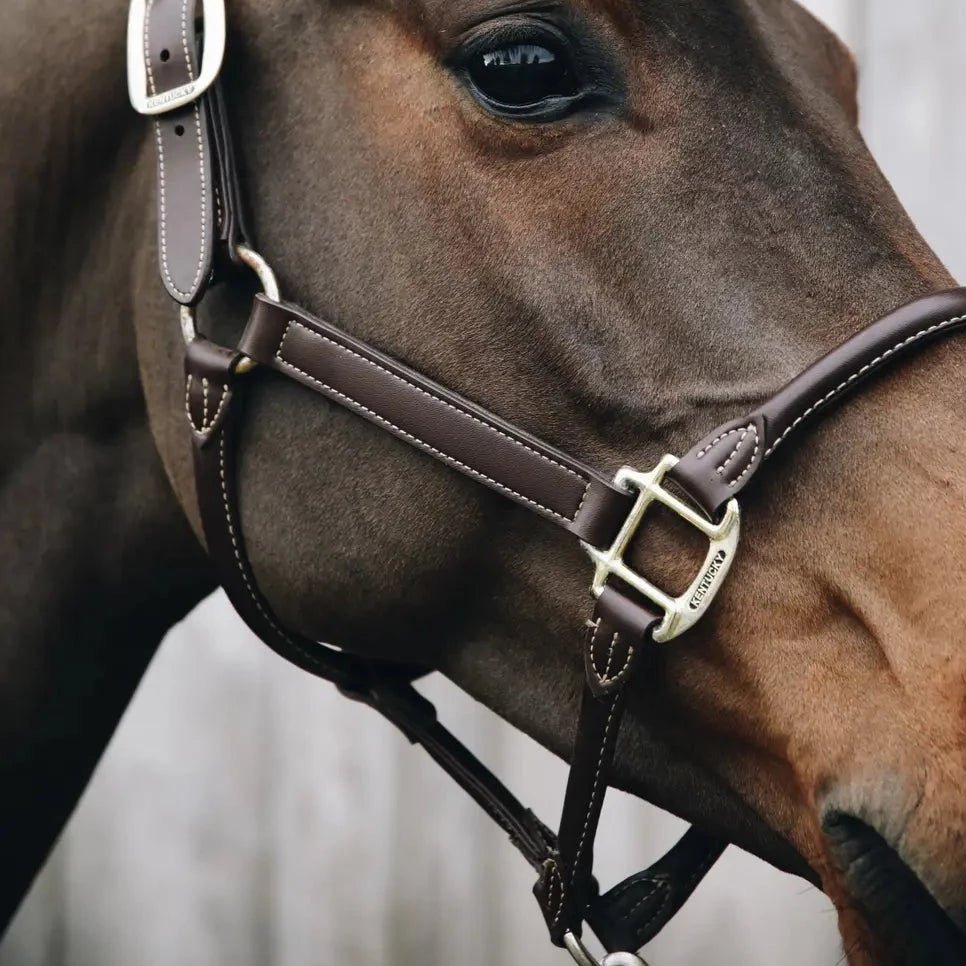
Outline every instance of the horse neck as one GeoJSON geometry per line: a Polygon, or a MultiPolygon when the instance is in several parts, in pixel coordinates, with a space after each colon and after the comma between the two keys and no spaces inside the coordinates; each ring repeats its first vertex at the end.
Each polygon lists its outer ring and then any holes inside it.
{"type": "Polygon", "coordinates": [[[172,496],[148,428],[129,316],[136,293],[129,252],[133,241],[151,231],[145,181],[134,162],[141,138],[124,101],[121,13],[106,2],[89,12],[91,29],[73,33],[55,5],[24,5],[0,38],[0,116],[6,136],[0,140],[0,282],[8,311],[1,336],[5,371],[0,386],[3,471],[0,475],[0,531],[3,535],[4,580],[0,582],[0,636],[5,651],[0,676],[0,788],[0,849],[7,872],[0,887],[0,927],[11,913],[78,796],[163,633],[211,587],[199,548],[172,496]],[[38,35],[49,52],[63,51],[63,61],[36,57],[38,35]]]}

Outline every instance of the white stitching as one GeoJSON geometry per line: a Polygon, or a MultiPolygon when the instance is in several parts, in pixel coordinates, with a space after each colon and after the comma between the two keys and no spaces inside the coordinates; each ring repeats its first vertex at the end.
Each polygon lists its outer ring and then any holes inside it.
{"type": "Polygon", "coordinates": [[[602,771],[604,758],[610,732],[619,700],[619,696],[613,699],[603,736],[592,789],[584,824],[571,871],[571,882],[573,882],[577,872],[589,828],[592,813],[595,807],[602,771]]]}
{"type": "Polygon", "coordinates": [[[182,30],[182,42],[187,68],[190,83],[195,81],[193,67],[189,47],[187,33],[187,16],[189,0],[183,0],[181,24],[182,30]]]}
{"type": "Polygon", "coordinates": [[[559,898],[555,906],[556,910],[551,927],[552,930],[558,925],[564,906],[564,890],[563,881],[556,863],[554,861],[551,870],[551,878],[548,884],[548,901],[552,903],[552,886],[556,881],[558,890],[559,898]]]}
{"type": "MultiPolygon", "coordinates": [[[[576,523],[579,516],[583,509],[590,489],[591,481],[587,480],[578,505],[573,515],[572,522],[576,523]]],[[[577,477],[583,481],[583,477],[577,477]]]]}
{"type": "Polygon", "coordinates": [[[145,12],[144,33],[143,32],[144,55],[145,64],[147,72],[150,92],[152,96],[156,94],[156,87],[150,53],[150,23],[154,0],[148,0],[145,12]]]}
{"type": "Polygon", "coordinates": [[[734,480],[728,482],[729,487],[733,487],[750,472],[758,456],[760,445],[760,438],[756,427],[754,423],[744,427],[730,430],[716,437],[696,455],[696,459],[701,459],[713,449],[717,443],[733,435],[741,434],[734,448],[722,464],[717,467],[717,473],[722,476],[725,469],[737,456],[741,446],[749,433],[753,433],[755,442],[754,448],[747,465],[740,475],[734,480]]]}
{"type": "Polygon", "coordinates": [[[592,628],[594,628],[590,643],[590,654],[591,664],[599,680],[600,676],[596,666],[595,651],[597,637],[601,624],[601,618],[597,618],[592,628]]]}
{"type": "MultiPolygon", "coordinates": [[[[608,894],[615,900],[635,888],[638,884],[646,879],[650,879],[653,874],[651,869],[647,869],[635,875],[612,890],[608,894]]],[[[647,895],[652,895],[657,888],[668,885],[665,881],[650,882],[654,887],[647,895]]]]}
{"type": "Polygon", "coordinates": [[[704,448],[697,454],[696,458],[701,459],[711,451],[718,442],[732,435],[742,432],[742,429],[733,429],[716,437],[704,448]]]}
{"type": "Polygon", "coordinates": [[[201,234],[199,254],[199,260],[195,276],[192,282],[192,290],[198,284],[201,278],[204,266],[204,258],[207,242],[206,228],[207,208],[207,186],[204,163],[204,146],[199,106],[196,100],[193,112],[195,117],[196,135],[199,153],[199,173],[201,204],[201,234]]]}
{"type": "Polygon", "coordinates": [[[190,404],[190,395],[193,378],[192,374],[188,374],[186,382],[185,401],[185,411],[189,422],[193,429],[197,432],[190,404]]]}
{"type": "Polygon", "coordinates": [[[966,320],[966,316],[958,316],[923,329],[901,341],[867,363],[820,399],[815,402],[791,423],[786,428],[778,439],[765,451],[764,458],[768,458],[784,440],[786,436],[814,411],[828,402],[847,388],[850,384],[900,350],[931,334],[966,320]]]}
{"type": "Polygon", "coordinates": [[[609,646],[608,655],[603,677],[601,677],[601,681],[607,680],[608,675],[612,664],[614,649],[617,643],[618,637],[618,632],[614,632],[609,646]]]}
{"type": "Polygon", "coordinates": [[[595,655],[596,642],[602,619],[598,618],[595,624],[590,644],[590,658],[592,667],[600,685],[608,685],[620,679],[629,667],[634,654],[634,646],[628,646],[628,653],[623,667],[613,677],[609,676],[616,644],[619,636],[619,632],[614,633],[610,642],[606,666],[603,674],[598,670],[595,655]]]}
{"type": "Polygon", "coordinates": [[[209,386],[209,380],[204,376],[202,380],[203,390],[203,403],[202,428],[207,428],[208,424],[208,408],[209,386]]]}
{"type": "Polygon", "coordinates": [[[225,404],[228,397],[229,391],[223,387],[221,398],[215,412],[210,419],[208,427],[209,431],[214,428],[225,404]]]}
{"type": "Polygon", "coordinates": [[[757,438],[757,432],[754,425],[752,424],[740,430],[740,436],[732,451],[722,464],[719,465],[717,469],[718,474],[722,474],[726,468],[734,459],[737,455],[744,441],[750,432],[754,432],[757,438]]]}
{"type": "MultiPolygon", "coordinates": [[[[612,677],[606,677],[606,672],[604,677],[599,679],[602,685],[608,685],[620,679],[629,667],[634,656],[634,647],[629,645],[626,659],[621,669],[612,677]]],[[[607,670],[610,668],[610,658],[609,656],[607,670]]],[[[617,636],[615,633],[615,643],[617,636]]]]}
{"type": "Polygon", "coordinates": [[[215,426],[228,397],[228,390],[223,387],[222,390],[222,394],[218,405],[208,424],[208,431],[212,430],[215,426]]]}
{"type": "MultiPolygon", "coordinates": [[[[160,120],[154,122],[158,154],[160,238],[162,268],[166,280],[172,291],[183,298],[189,298],[192,292],[179,289],[175,283],[170,270],[167,245],[167,193],[164,149],[160,120]]],[[[201,240],[197,270],[191,284],[192,291],[198,284],[203,272],[207,239],[206,225],[207,211],[207,189],[204,166],[204,149],[199,108],[196,101],[193,108],[199,155],[199,164],[201,195],[201,231],[201,240]]],[[[154,0],[148,0],[145,14],[144,39],[144,53],[151,95],[156,95],[156,84],[151,64],[150,43],[150,23],[154,0]]],[[[184,0],[182,15],[182,35],[186,56],[188,49],[186,26],[186,12],[189,0],[184,0]]],[[[193,71],[189,57],[187,67],[190,79],[194,80],[193,71]]]]}
{"type": "MultiPolygon", "coordinates": [[[[225,437],[221,436],[219,448],[219,471],[227,526],[238,568],[248,592],[258,611],[271,628],[290,646],[315,668],[324,666],[319,658],[311,653],[288,635],[274,620],[262,605],[251,584],[241,554],[232,520],[225,469],[225,437]]],[[[227,387],[223,387],[223,398],[228,395],[227,387]]]]}
{"type": "MultiPolygon", "coordinates": [[[[760,439],[756,427],[752,424],[749,428],[754,434],[754,448],[748,463],[740,475],[735,479],[728,482],[729,487],[734,487],[749,473],[758,457],[760,446],[760,439]]],[[[723,469],[723,465],[719,470],[720,473],[723,469]]],[[[729,459],[724,465],[731,461],[729,459]]]]}
{"type": "Polygon", "coordinates": [[[228,398],[228,390],[223,387],[218,405],[210,420],[206,422],[207,405],[207,379],[203,379],[204,393],[204,413],[201,430],[198,428],[191,410],[190,395],[193,377],[190,373],[187,378],[185,400],[185,410],[193,432],[200,437],[213,430],[228,398]]]}
{"type": "MultiPolygon", "coordinates": [[[[661,889],[665,889],[665,896],[659,908],[662,909],[670,895],[670,887],[668,883],[664,881],[651,882],[652,888],[642,896],[624,914],[621,918],[626,921],[630,919],[634,912],[661,889]]],[[[632,883],[625,891],[629,891],[636,883],[632,883]]]]}
{"type": "Polygon", "coordinates": [[[544,461],[558,467],[585,484],[584,498],[590,486],[590,481],[554,460],[524,444],[468,412],[440,398],[360,354],[294,320],[289,320],[275,355],[280,363],[370,416],[421,447],[472,475],[489,483],[499,489],[559,519],[573,524],[583,504],[583,497],[572,517],[565,516],[533,500],[463,463],[404,430],[379,414],[306,372],[286,359],[282,354],[289,331],[294,326],[381,371],[430,398],[463,415],[544,461]]]}
{"type": "MultiPolygon", "coordinates": [[[[640,935],[640,933],[647,929],[653,921],[661,916],[666,908],[672,896],[672,888],[666,883],[662,882],[657,885],[663,886],[665,890],[664,896],[658,906],[645,922],[639,925],[635,935],[640,935]]],[[[635,910],[645,903],[654,893],[656,889],[651,891],[637,901],[628,911],[623,917],[626,920],[630,919],[635,910]]]]}
{"type": "Polygon", "coordinates": [[[579,481],[589,486],[589,481],[580,474],[512,437],[467,411],[448,402],[394,373],[370,359],[317,332],[295,319],[289,321],[279,347],[277,355],[281,359],[281,352],[288,332],[292,325],[302,329],[308,334],[331,344],[337,348],[360,359],[367,364],[382,371],[415,389],[419,392],[437,401],[479,423],[492,432],[506,439],[543,460],[561,469],[579,481]]]}
{"type": "MultiPolygon", "coordinates": [[[[717,849],[713,847],[708,850],[705,857],[684,886],[683,891],[688,894],[693,888],[698,879],[710,869],[717,857],[717,849]]],[[[649,928],[652,923],[662,915],[672,896],[672,888],[665,882],[661,882],[666,889],[665,897],[657,908],[647,919],[644,923],[639,924],[635,934],[639,937],[649,928]]],[[[649,894],[641,898],[628,912],[623,918],[628,920],[631,914],[653,894],[653,890],[649,894]]]]}

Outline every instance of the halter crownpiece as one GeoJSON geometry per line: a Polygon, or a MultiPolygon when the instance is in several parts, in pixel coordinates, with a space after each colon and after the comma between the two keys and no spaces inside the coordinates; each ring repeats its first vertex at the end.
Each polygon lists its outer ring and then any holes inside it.
{"type": "Polygon", "coordinates": [[[308,312],[282,301],[270,266],[248,245],[231,139],[218,80],[226,43],[224,0],[203,0],[204,54],[200,59],[193,0],[131,0],[128,31],[128,86],[135,109],[152,117],[158,164],[158,245],[162,283],[180,308],[187,350],[185,408],[193,445],[196,487],[208,551],[231,603],[258,637],[293,663],[336,684],[345,695],[375,708],[430,754],[503,829],[540,876],[534,889],[554,943],[567,949],[578,966],[647,966],[636,953],[677,913],[726,846],[693,827],[660,861],[601,895],[592,873],[594,843],[617,740],[628,682],[645,666],[655,646],[688,631],[705,614],[727,577],[737,550],[741,517],[737,498],[793,431],[887,365],[966,324],[966,289],[938,293],[901,308],[838,347],[747,416],[718,427],[681,459],[666,455],[650,474],[624,468],[612,479],[308,312]],[[586,677],[559,832],[556,836],[436,720],[435,709],[410,683],[424,669],[369,660],[321,644],[281,625],[259,588],[249,563],[237,501],[235,448],[245,382],[256,368],[273,369],[527,508],[576,537],[593,561],[592,595],[596,602],[583,643],[586,677]],[[632,570],[623,558],[656,501],[702,533],[710,543],[703,565],[684,594],[674,597],[632,570]],[[263,288],[237,348],[218,347],[196,330],[194,307],[234,262],[256,272],[263,288]],[[609,952],[600,964],[581,939],[583,923],[588,923],[609,952]]]}

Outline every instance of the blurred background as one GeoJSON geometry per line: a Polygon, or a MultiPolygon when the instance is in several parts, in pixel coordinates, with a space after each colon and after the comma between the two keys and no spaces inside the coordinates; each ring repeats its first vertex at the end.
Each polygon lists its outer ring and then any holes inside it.
{"type": "MultiPolygon", "coordinates": [[[[417,749],[412,749],[382,719],[279,660],[250,636],[219,593],[208,600],[167,637],[76,813],[0,947],[0,966],[380,966],[465,966],[525,962],[530,966],[563,965],[570,958],[549,945],[531,890],[532,874],[494,825],[417,749]]],[[[966,113],[962,77],[966,43],[966,3],[955,0],[809,0],[808,5],[849,43],[861,64],[862,126],[873,151],[925,236],[959,279],[966,277],[966,113]]],[[[821,893],[731,848],[675,922],[647,951],[656,966],[835,966],[842,958],[833,910],[821,893]]],[[[441,680],[425,688],[447,722],[546,820],[556,823],[566,776],[563,765],[441,680]]],[[[656,858],[684,827],[675,818],[616,793],[604,807],[598,874],[608,884],[656,858]]]]}

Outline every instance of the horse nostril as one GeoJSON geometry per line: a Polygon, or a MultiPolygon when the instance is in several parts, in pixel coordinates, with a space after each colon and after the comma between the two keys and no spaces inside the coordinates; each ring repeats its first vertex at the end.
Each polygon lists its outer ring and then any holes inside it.
{"type": "Polygon", "coordinates": [[[894,860],[906,868],[892,848],[878,832],[862,820],[843,812],[831,811],[824,816],[822,826],[843,871],[848,877],[868,880],[869,884],[886,874],[890,861],[894,860]]]}
{"type": "Polygon", "coordinates": [[[914,963],[966,962],[966,936],[939,905],[919,878],[878,831],[854,815],[830,809],[822,818],[822,828],[857,907],[877,933],[890,941],[900,954],[900,961],[914,963]]]}

